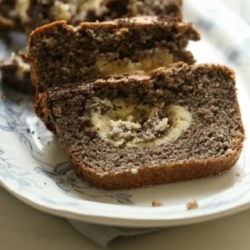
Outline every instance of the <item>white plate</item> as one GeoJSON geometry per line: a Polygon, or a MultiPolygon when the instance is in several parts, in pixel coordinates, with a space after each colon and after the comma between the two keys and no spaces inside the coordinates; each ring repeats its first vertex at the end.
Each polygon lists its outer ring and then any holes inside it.
{"type": "MultiPolygon", "coordinates": [[[[76,178],[56,140],[44,127],[34,114],[32,110],[32,102],[26,100],[11,93],[6,98],[0,101],[0,184],[14,195],[30,205],[43,211],[60,216],[90,222],[110,225],[140,227],[151,227],[181,225],[220,217],[250,207],[250,148],[249,141],[247,138],[239,161],[233,169],[225,174],[200,180],[177,183],[133,190],[111,191],[99,190],[76,178]],[[199,207],[194,210],[187,210],[186,204],[191,199],[197,199],[199,207]],[[155,198],[164,205],[160,207],[152,207],[152,202],[155,198]]],[[[250,79],[250,53],[247,49],[250,42],[250,29],[246,23],[222,6],[217,5],[218,1],[209,1],[208,5],[205,1],[187,0],[185,9],[186,19],[194,22],[203,35],[203,40],[190,46],[199,62],[212,62],[229,64],[237,71],[237,80],[238,94],[247,136],[250,131],[249,113],[250,89],[247,79],[250,79]]]]}

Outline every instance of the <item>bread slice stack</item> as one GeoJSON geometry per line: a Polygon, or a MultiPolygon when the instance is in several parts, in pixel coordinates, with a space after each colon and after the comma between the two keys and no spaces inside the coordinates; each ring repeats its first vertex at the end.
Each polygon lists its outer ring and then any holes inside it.
{"type": "Polygon", "coordinates": [[[35,113],[57,137],[77,175],[99,188],[114,189],[136,188],[140,187],[201,178],[223,173],[233,167],[239,158],[243,146],[244,132],[235,85],[235,76],[232,70],[225,66],[210,64],[192,65],[196,62],[191,53],[186,50],[189,40],[196,41],[200,39],[199,33],[189,24],[182,23],[170,16],[143,16],[96,23],[86,21],[77,26],[68,25],[65,21],[60,21],[38,28],[30,35],[27,53],[22,56],[30,64],[32,82],[36,89],[35,113]]]}

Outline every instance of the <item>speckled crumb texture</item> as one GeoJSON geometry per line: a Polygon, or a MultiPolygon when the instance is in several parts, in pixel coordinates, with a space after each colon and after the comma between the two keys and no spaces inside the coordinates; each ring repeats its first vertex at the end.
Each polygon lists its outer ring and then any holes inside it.
{"type": "MultiPolygon", "coordinates": [[[[155,51],[161,50],[163,55],[169,56],[172,62],[183,61],[192,65],[195,61],[191,53],[185,49],[190,40],[196,41],[200,39],[199,33],[195,30],[191,24],[186,24],[177,22],[169,17],[139,17],[128,19],[118,19],[113,21],[98,23],[84,23],[75,27],[67,25],[65,21],[59,21],[42,27],[34,31],[31,35],[29,40],[28,51],[25,57],[31,67],[31,78],[33,84],[36,88],[38,94],[50,87],[65,84],[72,82],[85,81],[96,78],[101,78],[110,74],[100,70],[97,66],[99,60],[105,58],[107,61],[105,65],[115,62],[122,66],[127,65],[131,62],[135,64],[148,58],[148,61],[152,60],[152,56],[155,51]]],[[[165,66],[159,59],[158,62],[161,66],[165,66]]],[[[125,71],[122,73],[130,73],[125,71]]]]}
{"type": "MultiPolygon", "coordinates": [[[[244,138],[244,131],[237,99],[235,85],[235,76],[231,69],[224,66],[205,64],[190,66],[184,63],[177,64],[155,70],[147,77],[139,79],[131,77],[115,77],[76,85],[69,85],[53,88],[41,94],[35,105],[35,109],[38,115],[50,129],[54,131],[61,145],[65,150],[76,173],[84,179],[91,182],[97,187],[107,189],[116,189],[133,188],[206,177],[225,172],[235,165],[241,152],[244,138]],[[120,98],[135,106],[146,105],[155,108],[171,105],[183,106],[191,115],[192,119],[189,127],[175,140],[156,146],[137,147],[126,144],[116,146],[108,140],[103,139],[91,120],[95,112],[99,110],[101,115],[107,111],[101,106],[105,97],[112,101],[120,98]]],[[[170,128],[175,126],[169,117],[170,128]]],[[[164,111],[158,115],[164,120],[164,111]]],[[[166,130],[155,135],[160,136],[168,131],[166,130]]]]}

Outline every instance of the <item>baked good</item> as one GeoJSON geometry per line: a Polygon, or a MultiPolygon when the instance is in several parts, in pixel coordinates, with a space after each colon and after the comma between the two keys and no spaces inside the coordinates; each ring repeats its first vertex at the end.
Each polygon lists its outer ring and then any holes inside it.
{"type": "Polygon", "coordinates": [[[83,23],[75,27],[67,25],[65,21],[59,21],[46,25],[35,30],[30,36],[28,46],[28,51],[24,56],[25,60],[31,65],[31,75],[32,83],[35,87],[38,93],[44,92],[47,88],[72,82],[85,81],[96,78],[101,78],[108,75],[135,74],[146,74],[152,70],[160,66],[165,66],[173,62],[182,61],[192,64],[195,60],[190,52],[185,50],[189,40],[200,40],[200,35],[191,24],[186,24],[177,22],[170,18],[152,17],[139,17],[127,19],[117,19],[112,21],[97,23],[83,23]]]}
{"type": "MultiPolygon", "coordinates": [[[[98,0],[94,1],[78,0],[71,1],[63,0],[0,0],[0,31],[6,31],[10,30],[23,31],[29,34],[35,28],[52,22],[58,20],[64,19],[70,24],[76,25],[84,21],[100,21],[109,20],[122,17],[128,17],[142,15],[170,15],[180,21],[182,18],[181,8],[182,4],[182,0],[160,0],[156,1],[150,0],[145,0],[141,1],[135,0],[98,0]]],[[[13,58],[8,58],[1,61],[1,69],[4,80],[5,83],[19,91],[24,92],[33,93],[34,89],[30,84],[30,80],[29,71],[27,70],[23,73],[19,74],[19,72],[23,72],[23,66],[22,58],[18,58],[18,60],[13,61],[13,58]],[[11,77],[10,72],[13,76],[11,77]]]]}
{"type": "Polygon", "coordinates": [[[111,20],[116,18],[137,16],[140,15],[169,15],[174,16],[179,20],[181,20],[181,12],[182,0],[142,0],[144,1],[134,0],[75,0],[71,1],[67,0],[0,0],[0,30],[15,30],[24,31],[29,34],[34,28],[59,20],[65,20],[70,24],[76,25],[84,21],[97,21],[111,20]]]}
{"type": "Polygon", "coordinates": [[[0,61],[0,67],[2,82],[5,85],[21,93],[28,94],[33,94],[35,93],[35,89],[31,83],[30,74],[30,66],[22,60],[22,58],[14,53],[12,53],[11,57],[7,59],[0,61]]]}
{"type": "Polygon", "coordinates": [[[241,151],[244,138],[244,132],[235,87],[235,76],[232,70],[224,66],[208,64],[194,65],[190,66],[184,63],[178,63],[170,66],[156,69],[148,76],[127,76],[113,77],[80,84],[71,84],[53,88],[41,93],[35,105],[35,110],[37,114],[48,127],[55,132],[60,144],[64,148],[77,175],[92,183],[97,187],[107,189],[116,189],[133,188],[200,178],[218,174],[228,170],[236,164],[241,151]]]}

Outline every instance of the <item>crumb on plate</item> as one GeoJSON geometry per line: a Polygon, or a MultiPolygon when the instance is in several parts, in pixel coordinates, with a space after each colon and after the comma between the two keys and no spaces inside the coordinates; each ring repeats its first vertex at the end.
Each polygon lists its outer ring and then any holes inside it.
{"type": "Polygon", "coordinates": [[[197,209],[198,207],[198,202],[194,199],[190,200],[186,205],[187,209],[190,210],[197,209]]]}
{"type": "Polygon", "coordinates": [[[162,206],[162,203],[157,200],[153,200],[152,203],[152,207],[157,207],[162,206]]]}

